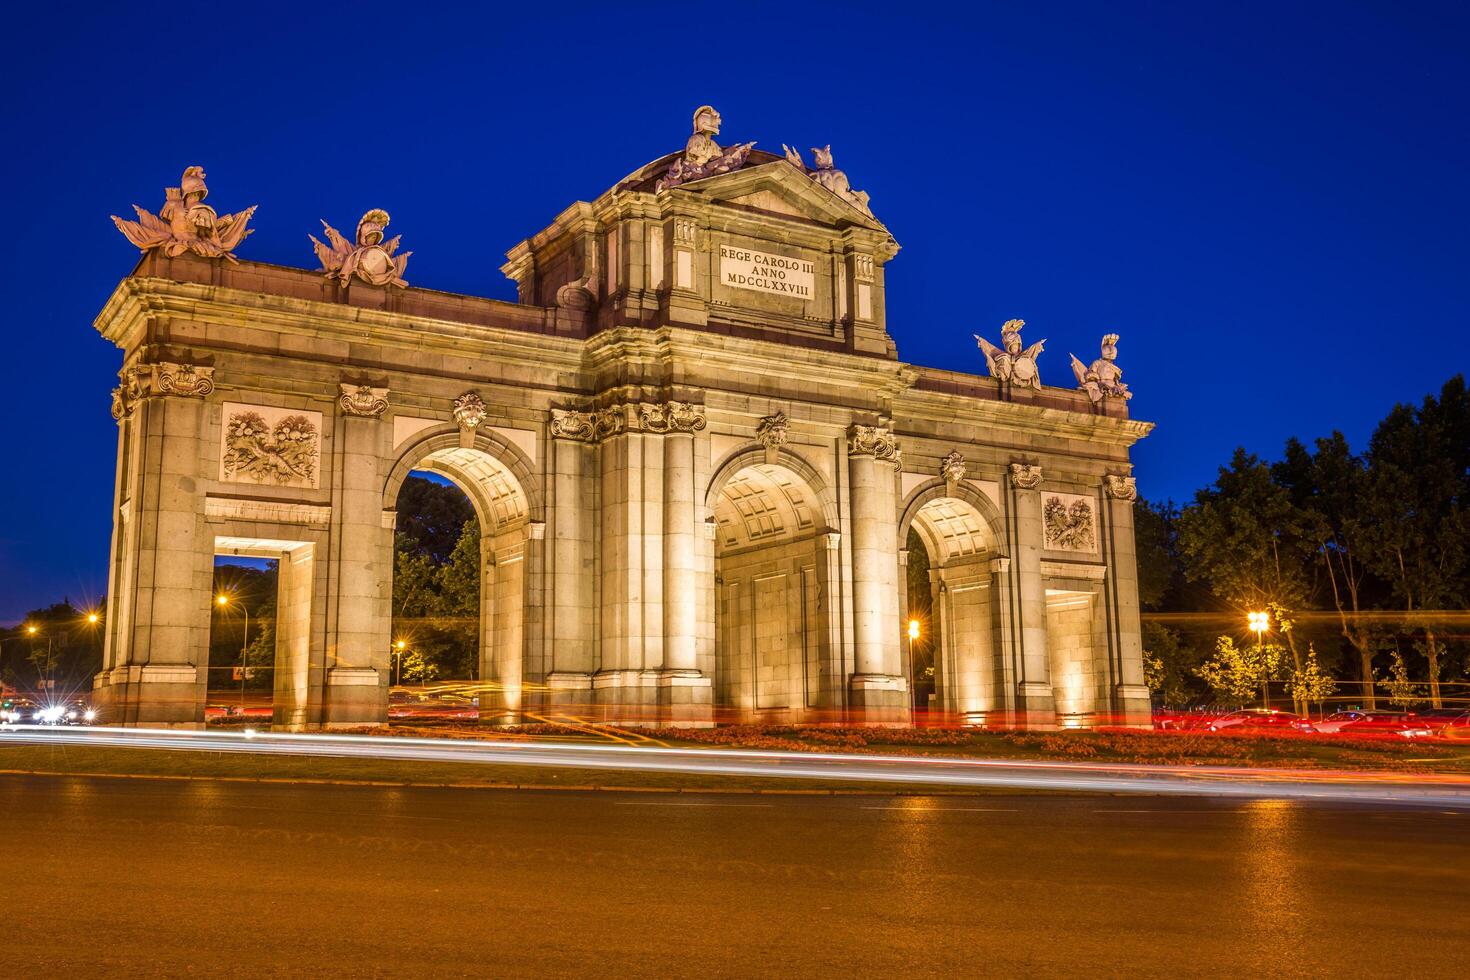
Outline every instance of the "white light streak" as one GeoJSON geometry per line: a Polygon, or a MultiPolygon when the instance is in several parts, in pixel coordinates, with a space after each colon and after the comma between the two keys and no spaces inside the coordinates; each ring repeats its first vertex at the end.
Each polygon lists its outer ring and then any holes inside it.
{"type": "Polygon", "coordinates": [[[826,753],[797,753],[763,750],[661,748],[644,746],[451,740],[356,735],[62,727],[17,724],[0,731],[0,744],[74,745],[260,755],[614,770],[960,787],[981,787],[1078,792],[1129,793],[1424,805],[1470,810],[1470,780],[1456,777],[1315,770],[1024,761],[826,753]]]}

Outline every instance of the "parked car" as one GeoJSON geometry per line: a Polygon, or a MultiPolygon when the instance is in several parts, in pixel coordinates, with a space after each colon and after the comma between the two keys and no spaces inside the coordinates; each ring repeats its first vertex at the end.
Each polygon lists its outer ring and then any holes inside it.
{"type": "Polygon", "coordinates": [[[1309,733],[1314,731],[1312,724],[1300,715],[1274,709],[1244,709],[1213,718],[1203,728],[1209,731],[1252,732],[1285,734],[1290,732],[1309,733]]]}
{"type": "Polygon", "coordinates": [[[1317,731],[1324,734],[1375,735],[1410,738],[1427,737],[1433,734],[1433,729],[1429,721],[1417,714],[1405,712],[1371,711],[1354,709],[1337,712],[1315,725],[1317,731]]]}

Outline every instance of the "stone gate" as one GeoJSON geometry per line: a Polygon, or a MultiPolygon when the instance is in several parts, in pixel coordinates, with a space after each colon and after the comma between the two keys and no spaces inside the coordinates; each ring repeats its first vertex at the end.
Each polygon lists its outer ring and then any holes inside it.
{"type": "Polygon", "coordinates": [[[112,405],[119,433],[105,666],[94,682],[96,705],[113,724],[202,724],[215,556],[226,553],[280,559],[274,723],[290,730],[383,723],[387,718],[394,527],[398,488],[413,469],[437,472],[467,492],[482,526],[481,718],[506,724],[548,710],[627,724],[708,724],[725,719],[905,724],[911,717],[905,581],[910,528],[927,550],[934,603],[935,713],[961,724],[1089,725],[1105,720],[1146,725],[1149,705],[1141,668],[1129,448],[1151,425],[1129,419],[1111,334],[1091,367],[1073,358],[1077,389],[1042,387],[1035,371],[1041,344],[1022,348],[1019,320],[1006,324],[1000,348],[981,340],[990,377],[904,364],[886,328],[886,269],[899,247],[825,149],[809,168],[800,154],[718,146],[719,115],[702,106],[687,147],[635,171],[593,202],[577,202],[509,253],[502,270],[519,285],[516,304],[408,286],[407,254],[384,238],[388,214],[368,211],[351,240],[328,225],[317,272],[237,259],[253,210],[220,216],[205,203],[204,172],[191,167],[159,213],[117,223],[145,255],[108,301],[95,327],[125,355],[112,405]]]}

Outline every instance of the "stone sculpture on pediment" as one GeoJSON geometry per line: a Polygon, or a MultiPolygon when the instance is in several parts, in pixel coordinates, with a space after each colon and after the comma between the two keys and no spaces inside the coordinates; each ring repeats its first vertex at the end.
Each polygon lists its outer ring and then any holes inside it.
{"type": "Polygon", "coordinates": [[[1107,334],[1102,338],[1100,357],[1086,366],[1075,355],[1071,355],[1071,365],[1078,382],[1079,390],[1085,391],[1093,404],[1098,406],[1105,398],[1114,397],[1127,400],[1132,398],[1132,393],[1126,384],[1121,381],[1122,371],[1115,363],[1119,334],[1107,334]]]}
{"type": "Polygon", "coordinates": [[[1004,383],[1040,391],[1038,359],[1044,348],[1045,339],[1023,348],[1020,333],[1025,324],[1025,320],[1013,319],[1005,322],[1002,327],[1002,347],[997,347],[978,335],[974,337],[985,358],[990,375],[1004,383]]]}
{"type": "Polygon", "coordinates": [[[719,113],[712,106],[704,105],[695,110],[693,118],[693,132],[687,143],[685,153],[674,161],[667,173],[656,182],[656,190],[660,191],[692,181],[738,169],[744,165],[754,145],[754,141],[723,148],[712,138],[719,134],[722,121],[719,113]]]}
{"type": "Polygon", "coordinates": [[[372,209],[364,214],[357,227],[354,242],[348,242],[344,236],[324,220],[322,222],[330,247],[309,234],[324,275],[347,286],[354,277],[370,285],[404,287],[408,285],[403,277],[411,252],[397,253],[401,240],[399,235],[384,243],[383,236],[391,217],[383,209],[372,209]]]}
{"type": "Polygon", "coordinates": [[[830,144],[824,147],[811,147],[816,167],[808,169],[799,151],[783,143],[783,148],[787,161],[811,178],[818,184],[849,203],[871,218],[870,196],[866,192],[853,190],[844,171],[835,168],[830,144]]]}
{"type": "Polygon", "coordinates": [[[224,258],[232,262],[238,261],[231,252],[253,231],[247,227],[257,205],[233,214],[218,215],[212,207],[203,202],[208,194],[203,168],[192,165],[184,171],[179,187],[165,188],[165,201],[157,216],[134,204],[137,221],[128,221],[112,215],[115,225],[130,242],[145,252],[157,249],[172,258],[190,252],[206,258],[224,258]]]}

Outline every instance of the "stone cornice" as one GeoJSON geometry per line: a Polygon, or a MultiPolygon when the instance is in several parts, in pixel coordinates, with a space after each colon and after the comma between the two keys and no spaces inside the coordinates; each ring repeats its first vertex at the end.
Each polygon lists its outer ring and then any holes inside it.
{"type": "MultiPolygon", "coordinates": [[[[894,360],[668,326],[652,331],[629,326],[601,332],[584,341],[509,327],[490,326],[152,277],[130,277],[121,281],[94,323],[103,336],[130,353],[146,340],[146,323],[150,317],[176,317],[228,327],[240,333],[310,334],[313,338],[350,344],[374,343],[385,348],[437,352],[533,368],[541,375],[608,372],[625,375],[640,362],[681,378],[681,384],[703,385],[722,392],[741,392],[742,385],[730,382],[758,362],[764,378],[779,364],[783,376],[831,395],[811,402],[863,410],[890,399],[897,418],[962,424],[966,428],[1048,434],[1126,448],[1152,431],[1153,423],[1094,414],[1082,405],[1077,411],[913,389],[919,368],[894,360]]],[[[542,308],[497,302],[510,319],[539,324],[542,308]]],[[[246,336],[239,344],[202,344],[274,355],[275,350],[246,336]]],[[[582,389],[590,394],[613,378],[605,378],[582,389]]],[[[1048,388],[1069,397],[1073,392],[1048,388]]]]}
{"type": "Polygon", "coordinates": [[[961,424],[968,428],[999,429],[1032,433],[1040,432],[1065,438],[1072,438],[1125,447],[1132,445],[1149,434],[1156,425],[1152,422],[1098,415],[1082,410],[1074,411],[1010,402],[983,400],[939,393],[908,390],[894,407],[895,415],[907,421],[917,419],[961,424]]]}
{"type": "MultiPolygon", "coordinates": [[[[583,341],[538,332],[261,293],[228,287],[150,277],[124,278],[93,323],[101,336],[127,351],[141,344],[144,325],[150,316],[183,317],[197,322],[221,324],[236,331],[255,330],[279,333],[306,333],[323,340],[360,344],[366,339],[387,348],[434,351],[465,356],[483,356],[557,370],[577,370],[581,365],[583,341]]],[[[539,325],[545,311],[540,308],[485,299],[505,312],[507,320],[539,325]]]]}

